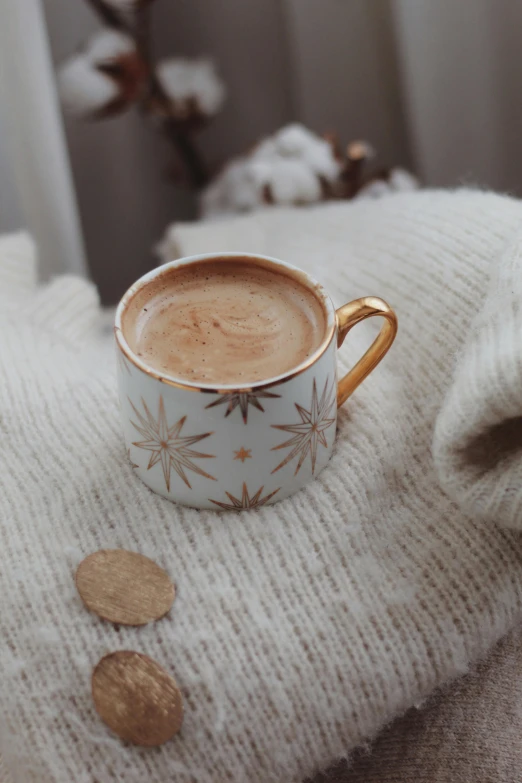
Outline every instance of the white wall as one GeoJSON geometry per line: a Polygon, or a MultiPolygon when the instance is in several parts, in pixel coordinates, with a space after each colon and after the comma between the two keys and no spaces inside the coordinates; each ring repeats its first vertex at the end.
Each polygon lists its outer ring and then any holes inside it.
{"type": "Polygon", "coordinates": [[[522,104],[521,95],[522,73],[522,3],[505,0],[392,0],[406,106],[417,167],[424,181],[434,185],[454,185],[462,182],[522,194],[522,104]]]}

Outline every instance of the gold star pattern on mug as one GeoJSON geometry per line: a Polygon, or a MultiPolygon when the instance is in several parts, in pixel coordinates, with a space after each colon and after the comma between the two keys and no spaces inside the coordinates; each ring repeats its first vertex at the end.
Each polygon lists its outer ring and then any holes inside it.
{"type": "Polygon", "coordinates": [[[310,410],[306,409],[297,403],[294,403],[301,419],[300,423],[287,425],[271,425],[275,428],[293,434],[293,437],[281,444],[272,448],[272,451],[290,447],[290,452],[286,457],[271,473],[275,473],[287,464],[299,454],[299,458],[294,475],[298,473],[308,454],[310,454],[312,469],[312,475],[315,471],[317,455],[319,443],[327,449],[327,443],[325,431],[335,423],[334,411],[336,402],[334,385],[330,390],[328,377],[321,396],[318,400],[316,381],[314,377],[310,410]]]}
{"type": "Polygon", "coordinates": [[[241,447],[241,449],[233,452],[235,455],[234,460],[241,460],[243,464],[245,460],[248,459],[252,458],[251,451],[251,449],[248,450],[243,447],[241,447]]]}
{"type": "Polygon", "coordinates": [[[201,476],[215,481],[216,479],[193,462],[194,459],[210,459],[216,456],[195,451],[190,447],[213,434],[209,432],[198,435],[182,436],[181,432],[186,420],[185,415],[169,428],[166,416],[163,399],[160,394],[157,420],[153,417],[142,397],[141,401],[145,415],[140,414],[130,399],[128,399],[140,424],[130,421],[135,429],[144,437],[144,441],[132,442],[134,446],[152,453],[147,467],[149,471],[156,463],[161,463],[167,491],[170,491],[170,478],[172,468],[177,473],[187,486],[192,488],[184,470],[190,470],[201,476]]]}
{"type": "Polygon", "coordinates": [[[258,399],[279,398],[281,395],[260,390],[261,391],[241,392],[227,392],[216,400],[206,406],[207,409],[217,406],[227,404],[227,409],[224,416],[227,417],[234,411],[236,407],[240,408],[244,424],[247,424],[248,416],[248,406],[251,405],[264,413],[264,409],[258,399]]]}
{"type": "Polygon", "coordinates": [[[242,494],[241,498],[237,498],[228,492],[225,493],[229,499],[229,503],[219,501],[211,499],[208,499],[224,510],[239,511],[245,509],[251,509],[258,508],[266,504],[281,488],[279,488],[261,498],[264,487],[263,485],[251,498],[247,488],[247,484],[243,482],[242,490],[242,494]]]}

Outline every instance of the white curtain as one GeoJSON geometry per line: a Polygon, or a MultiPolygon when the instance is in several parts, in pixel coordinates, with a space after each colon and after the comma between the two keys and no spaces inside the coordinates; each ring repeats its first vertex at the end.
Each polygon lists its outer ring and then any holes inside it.
{"type": "Polygon", "coordinates": [[[54,79],[42,11],[38,0],[0,0],[0,170],[2,195],[0,201],[0,227],[4,230],[28,228],[38,243],[42,278],[61,272],[85,273],[84,252],[71,174],[56,96],[54,79]]]}
{"type": "MultiPolygon", "coordinates": [[[[228,158],[287,121],[299,119],[317,131],[336,129],[343,140],[364,136],[379,150],[381,163],[413,167],[426,185],[457,185],[462,182],[522,194],[522,102],[519,95],[522,78],[522,3],[504,0],[194,0],[158,0],[154,5],[154,49],[157,54],[213,55],[229,87],[229,101],[223,113],[200,138],[200,146],[211,165],[228,158]]],[[[3,89],[0,105],[0,230],[7,222],[25,222],[40,242],[46,272],[82,269],[82,243],[39,0],[0,0],[0,82],[3,89]],[[9,172],[16,187],[8,188],[9,172]]],[[[95,125],[67,120],[66,128],[91,269],[106,299],[116,299],[124,286],[153,263],[151,249],[168,221],[194,215],[194,198],[170,184],[165,174],[170,152],[139,117],[128,115],[95,125]]],[[[43,0],[55,62],[74,50],[98,23],[83,0],[43,0]]]]}
{"type": "Polygon", "coordinates": [[[386,161],[410,162],[426,185],[449,186],[467,183],[522,194],[522,103],[519,92],[522,81],[522,3],[515,0],[284,0],[295,90],[299,111],[309,123],[329,122],[348,135],[363,135],[373,140],[386,161]]]}
{"type": "Polygon", "coordinates": [[[513,0],[393,0],[392,8],[396,34],[396,49],[401,71],[401,81],[413,153],[420,174],[429,185],[454,185],[462,182],[522,194],[522,103],[520,96],[522,77],[522,3],[513,0]]]}

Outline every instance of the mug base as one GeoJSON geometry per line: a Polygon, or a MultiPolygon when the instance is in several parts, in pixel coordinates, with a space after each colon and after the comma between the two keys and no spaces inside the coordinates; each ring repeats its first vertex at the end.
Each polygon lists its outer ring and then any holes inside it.
{"type": "Polygon", "coordinates": [[[283,491],[279,488],[272,491],[264,491],[264,487],[257,488],[255,492],[249,492],[248,486],[244,482],[237,497],[227,492],[215,491],[216,498],[189,501],[182,496],[176,496],[171,492],[159,488],[153,488],[147,481],[143,479],[138,470],[134,470],[136,477],[152,492],[161,496],[172,503],[197,510],[212,510],[216,512],[232,511],[237,512],[273,505],[294,495],[306,486],[320,474],[326,465],[317,470],[317,474],[298,486],[283,491]]]}

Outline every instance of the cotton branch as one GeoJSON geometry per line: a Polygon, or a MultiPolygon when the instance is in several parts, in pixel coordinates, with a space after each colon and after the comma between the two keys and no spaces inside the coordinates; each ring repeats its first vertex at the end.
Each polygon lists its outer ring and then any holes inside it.
{"type": "Polygon", "coordinates": [[[71,58],[60,68],[59,79],[60,92],[65,106],[74,113],[97,119],[124,111],[134,104],[153,121],[176,152],[183,164],[191,185],[198,189],[204,187],[209,179],[206,167],[192,139],[193,132],[205,125],[220,108],[224,98],[224,87],[209,62],[171,58],[156,65],[151,57],[150,24],[150,0],[121,0],[116,8],[116,0],[85,0],[103,23],[104,29],[92,37],[81,52],[71,58]]]}

